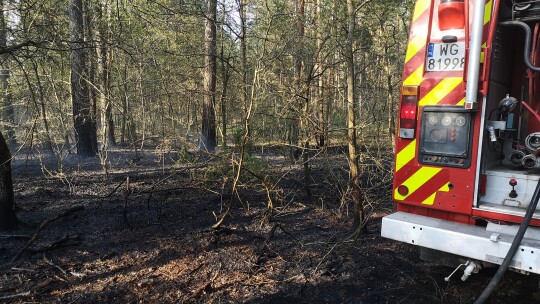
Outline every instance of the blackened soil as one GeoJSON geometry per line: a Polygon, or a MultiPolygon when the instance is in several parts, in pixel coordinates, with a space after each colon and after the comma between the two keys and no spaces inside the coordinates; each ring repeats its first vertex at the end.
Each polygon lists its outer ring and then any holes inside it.
{"type": "MultiPolygon", "coordinates": [[[[389,194],[388,163],[382,166],[366,157],[365,168],[369,169],[364,178],[369,232],[354,240],[352,228],[352,206],[346,188],[347,171],[344,155],[330,151],[313,157],[311,187],[314,199],[311,203],[304,194],[302,165],[286,159],[275,150],[257,154],[245,162],[254,174],[244,173],[238,184],[238,194],[231,192],[234,175],[229,157],[213,158],[191,154],[165,153],[151,149],[136,152],[118,149],[108,155],[108,176],[104,175],[99,159],[79,159],[71,154],[60,160],[50,156],[20,155],[13,161],[15,189],[20,229],[0,234],[0,300],[14,303],[472,303],[494,274],[494,270],[484,270],[461,283],[459,273],[448,283],[443,279],[454,269],[421,262],[418,248],[380,237],[381,217],[393,212],[389,194]],[[227,208],[231,210],[217,230],[211,228],[226,212],[227,208]],[[265,177],[273,206],[269,209],[268,195],[260,176],[265,177]],[[68,210],[74,211],[61,217],[68,210]]],[[[533,303],[539,301],[538,277],[508,273],[490,303],[533,303]]]]}

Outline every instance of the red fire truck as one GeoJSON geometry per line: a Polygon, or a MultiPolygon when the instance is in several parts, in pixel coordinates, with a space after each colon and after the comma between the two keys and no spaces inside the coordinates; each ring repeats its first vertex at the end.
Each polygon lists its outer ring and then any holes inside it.
{"type": "Polygon", "coordinates": [[[417,0],[414,8],[404,66],[399,111],[399,121],[394,170],[393,199],[397,205],[397,212],[382,218],[382,236],[421,247],[428,257],[453,257],[464,270],[463,281],[486,265],[500,265],[520,272],[540,274],[540,210],[536,209],[540,192],[540,1],[493,0],[417,0]]]}

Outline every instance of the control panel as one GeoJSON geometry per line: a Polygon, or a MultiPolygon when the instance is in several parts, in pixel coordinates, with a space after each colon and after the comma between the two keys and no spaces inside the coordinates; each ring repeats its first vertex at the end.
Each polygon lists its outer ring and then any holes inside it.
{"type": "Polygon", "coordinates": [[[418,158],[420,163],[433,165],[466,168],[470,167],[470,157],[472,114],[461,107],[440,107],[430,106],[423,108],[421,122],[420,140],[418,158]]]}

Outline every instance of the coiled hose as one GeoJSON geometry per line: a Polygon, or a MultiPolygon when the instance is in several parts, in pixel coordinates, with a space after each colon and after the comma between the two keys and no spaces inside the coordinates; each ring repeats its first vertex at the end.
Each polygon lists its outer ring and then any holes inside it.
{"type": "Polygon", "coordinates": [[[475,304],[481,304],[485,303],[502,279],[504,274],[508,268],[515,254],[519,247],[530,222],[536,209],[540,196],[540,179],[539,179],[530,203],[525,215],[521,223],[518,231],[503,262],[494,276],[488,285],[481,294],[475,302],[475,304]]]}

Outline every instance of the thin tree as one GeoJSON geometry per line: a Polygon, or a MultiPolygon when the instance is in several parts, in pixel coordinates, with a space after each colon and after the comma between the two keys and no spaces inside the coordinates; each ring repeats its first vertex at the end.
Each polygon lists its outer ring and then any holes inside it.
{"type": "Polygon", "coordinates": [[[323,43],[322,34],[323,26],[322,17],[322,5],[321,0],[315,0],[316,12],[316,22],[317,26],[316,29],[317,61],[317,67],[316,71],[318,78],[317,88],[315,92],[316,96],[316,100],[317,114],[318,124],[316,133],[317,135],[317,143],[318,147],[325,147],[325,135],[326,135],[324,131],[326,127],[324,117],[325,112],[324,109],[324,81],[323,60],[322,47],[323,43]]]}
{"type": "Polygon", "coordinates": [[[203,101],[202,126],[199,147],[200,149],[214,154],[217,143],[216,142],[216,130],[215,107],[216,83],[216,24],[217,0],[207,0],[206,3],[207,12],[205,18],[204,42],[205,54],[205,65],[203,81],[204,96],[203,101]]]}
{"type": "Polygon", "coordinates": [[[114,123],[112,117],[112,107],[110,98],[111,84],[110,77],[111,73],[110,69],[111,63],[111,50],[110,46],[112,37],[111,28],[111,13],[112,15],[111,4],[107,1],[103,1],[95,7],[95,12],[97,16],[95,29],[90,29],[90,31],[95,30],[95,38],[98,42],[95,48],[96,66],[96,73],[95,78],[99,103],[100,107],[102,143],[103,146],[112,146],[116,145],[114,123]]]}
{"type": "Polygon", "coordinates": [[[230,55],[225,56],[225,27],[226,5],[224,1],[222,4],[222,13],[220,33],[221,43],[220,50],[221,66],[222,86],[222,90],[220,100],[221,124],[222,147],[224,150],[227,146],[227,110],[226,103],[228,96],[227,96],[230,77],[230,55]]]}
{"type": "Polygon", "coordinates": [[[71,90],[73,113],[74,126],[77,143],[77,154],[81,156],[94,156],[97,152],[97,134],[95,120],[92,116],[92,110],[89,97],[88,80],[86,53],[84,46],[83,7],[82,0],[70,0],[69,5],[70,32],[71,48],[71,90]]]}
{"type": "Polygon", "coordinates": [[[350,172],[350,185],[355,208],[354,217],[354,227],[358,234],[364,221],[364,214],[362,200],[362,195],[360,185],[360,173],[357,149],[356,121],[355,100],[355,73],[354,42],[354,35],[356,24],[355,16],[356,16],[353,0],[347,0],[347,37],[345,47],[346,74],[347,90],[347,124],[348,130],[347,134],[348,142],[348,157],[350,172]]]}

